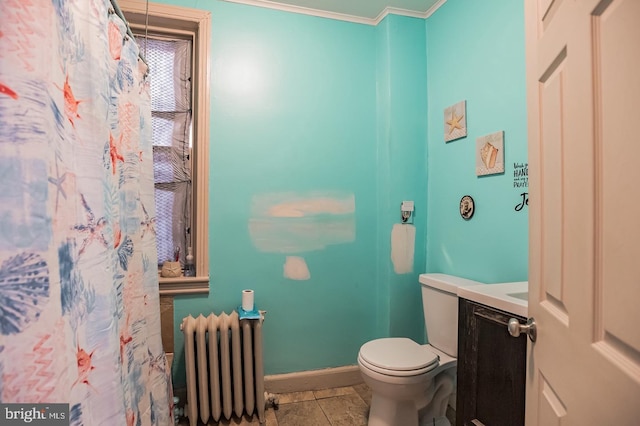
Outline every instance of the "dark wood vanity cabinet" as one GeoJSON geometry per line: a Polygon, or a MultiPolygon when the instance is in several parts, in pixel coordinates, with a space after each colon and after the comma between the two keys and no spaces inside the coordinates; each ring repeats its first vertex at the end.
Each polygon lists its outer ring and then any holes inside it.
{"type": "Polygon", "coordinates": [[[516,318],[522,323],[527,322],[524,318],[461,298],[459,302],[457,387],[456,410],[456,426],[524,426],[525,403],[526,355],[527,336],[523,333],[517,339],[508,333],[507,324],[510,318],[516,318]]]}

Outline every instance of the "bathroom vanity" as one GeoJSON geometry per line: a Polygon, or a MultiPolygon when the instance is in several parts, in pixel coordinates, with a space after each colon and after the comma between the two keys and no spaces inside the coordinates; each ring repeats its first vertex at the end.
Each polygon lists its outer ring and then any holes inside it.
{"type": "Polygon", "coordinates": [[[513,337],[508,333],[507,325],[510,319],[515,318],[522,324],[526,323],[527,311],[527,282],[475,286],[458,289],[459,303],[457,389],[456,426],[517,426],[524,425],[527,335],[522,333],[519,337],[513,337]]]}

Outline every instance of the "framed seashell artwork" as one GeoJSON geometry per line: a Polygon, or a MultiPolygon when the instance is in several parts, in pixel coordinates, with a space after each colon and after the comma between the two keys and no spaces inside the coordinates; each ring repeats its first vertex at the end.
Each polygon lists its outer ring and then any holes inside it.
{"type": "Polygon", "coordinates": [[[467,136],[466,113],[466,99],[444,109],[444,140],[447,142],[467,136]]]}
{"type": "Polygon", "coordinates": [[[503,173],[504,171],[504,131],[500,131],[476,138],[476,175],[479,176],[503,173]]]}

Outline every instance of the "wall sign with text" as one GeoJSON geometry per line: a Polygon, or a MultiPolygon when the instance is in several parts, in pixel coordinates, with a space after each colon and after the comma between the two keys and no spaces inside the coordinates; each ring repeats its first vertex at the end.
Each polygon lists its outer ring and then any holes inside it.
{"type": "Polygon", "coordinates": [[[513,188],[528,188],[528,163],[518,163],[514,163],[513,182],[513,188]]]}
{"type": "MultiPolygon", "coordinates": [[[[513,181],[513,188],[519,188],[524,189],[528,188],[528,163],[522,163],[514,162],[513,181]]],[[[525,207],[528,207],[529,197],[527,192],[521,192],[518,197],[518,202],[513,209],[517,212],[523,211],[525,207]]]]}
{"type": "Polygon", "coordinates": [[[525,206],[529,207],[528,206],[529,199],[528,195],[528,191],[520,194],[520,199],[518,204],[514,208],[516,212],[522,211],[525,206]]]}

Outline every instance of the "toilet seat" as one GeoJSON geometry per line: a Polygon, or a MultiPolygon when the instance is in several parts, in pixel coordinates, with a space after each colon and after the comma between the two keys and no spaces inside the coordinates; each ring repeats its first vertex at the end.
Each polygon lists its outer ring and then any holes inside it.
{"type": "Polygon", "coordinates": [[[431,351],[427,347],[418,344],[412,340],[407,338],[381,338],[366,343],[361,347],[358,358],[360,362],[364,367],[382,374],[396,376],[414,376],[423,374],[432,370],[438,366],[439,356],[431,351]]]}

